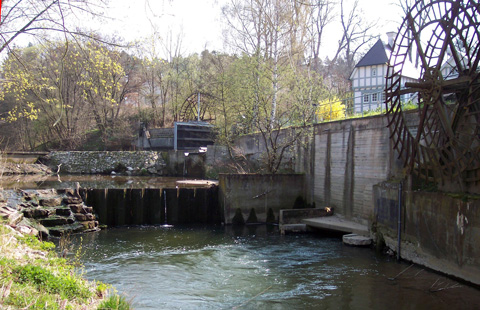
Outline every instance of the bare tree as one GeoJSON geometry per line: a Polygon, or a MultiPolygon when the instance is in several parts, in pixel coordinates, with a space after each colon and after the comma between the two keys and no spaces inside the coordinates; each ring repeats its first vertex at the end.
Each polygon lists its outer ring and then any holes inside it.
{"type": "Polygon", "coordinates": [[[325,29],[334,19],[335,15],[333,11],[334,5],[333,1],[327,0],[321,1],[311,1],[307,4],[310,8],[309,21],[309,41],[313,70],[318,72],[320,69],[320,54],[321,50],[323,41],[323,37],[325,29]]]}
{"type": "Polygon", "coordinates": [[[42,1],[30,0],[6,0],[2,2],[2,15],[0,23],[0,53],[10,48],[13,43],[20,35],[27,34],[34,36],[38,36],[45,32],[57,32],[64,35],[68,33],[77,34],[90,35],[76,29],[70,21],[86,14],[100,15],[98,13],[107,0],[90,1],[88,0],[46,0],[42,1]]]}
{"type": "Polygon", "coordinates": [[[366,45],[371,42],[374,38],[370,33],[376,25],[376,21],[368,21],[362,18],[363,15],[358,5],[359,0],[355,0],[348,11],[345,7],[345,2],[348,0],[340,0],[340,19],[342,30],[342,36],[338,43],[338,47],[335,55],[331,62],[335,64],[339,57],[343,57],[346,61],[346,65],[349,71],[348,74],[352,71],[359,52],[366,45]]]}

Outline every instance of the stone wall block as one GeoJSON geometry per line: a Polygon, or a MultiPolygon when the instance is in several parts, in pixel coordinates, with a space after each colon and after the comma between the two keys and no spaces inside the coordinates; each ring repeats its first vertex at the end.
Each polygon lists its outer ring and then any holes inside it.
{"type": "Polygon", "coordinates": [[[62,198],[58,197],[53,197],[55,198],[50,198],[40,199],[39,202],[41,206],[48,207],[53,207],[61,205],[62,201],[62,198]]]}

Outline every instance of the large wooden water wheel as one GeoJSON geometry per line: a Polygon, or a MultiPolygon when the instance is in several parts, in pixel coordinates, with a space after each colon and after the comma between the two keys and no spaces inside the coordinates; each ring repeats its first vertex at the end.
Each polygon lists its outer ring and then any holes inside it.
{"type": "Polygon", "coordinates": [[[449,189],[478,192],[480,185],[480,88],[479,77],[480,45],[480,6],[478,0],[455,0],[427,1],[418,0],[408,10],[394,42],[386,78],[386,102],[391,138],[409,173],[449,189]],[[406,71],[417,64],[419,76],[417,81],[406,81],[406,71]],[[414,102],[407,105],[405,97],[413,98],[414,102]]]}

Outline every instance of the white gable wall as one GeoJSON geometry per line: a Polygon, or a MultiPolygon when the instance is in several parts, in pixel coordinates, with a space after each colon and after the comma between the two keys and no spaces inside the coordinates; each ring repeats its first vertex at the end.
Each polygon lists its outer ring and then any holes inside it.
{"type": "Polygon", "coordinates": [[[351,76],[352,84],[352,88],[354,95],[354,113],[362,113],[371,110],[375,110],[379,108],[383,109],[384,101],[385,78],[387,69],[387,64],[379,64],[381,65],[364,66],[355,68],[351,76]]]}

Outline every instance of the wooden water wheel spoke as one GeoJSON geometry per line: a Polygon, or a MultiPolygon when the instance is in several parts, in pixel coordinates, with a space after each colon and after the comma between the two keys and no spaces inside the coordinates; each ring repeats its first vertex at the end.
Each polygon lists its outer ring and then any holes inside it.
{"type": "Polygon", "coordinates": [[[410,27],[413,37],[417,47],[418,56],[420,57],[422,64],[424,68],[428,68],[428,63],[425,56],[420,39],[420,35],[416,29],[414,20],[410,13],[409,12],[407,16],[408,20],[408,23],[410,27]]]}
{"type": "MultiPolygon", "coordinates": [[[[460,3],[458,2],[454,2],[452,7],[450,19],[438,24],[442,27],[445,34],[445,38],[447,38],[451,36],[452,30],[454,27],[454,22],[456,20],[452,17],[457,16],[458,16],[460,7],[460,3]]],[[[437,69],[440,70],[443,63],[443,59],[446,54],[447,48],[447,47],[451,45],[449,40],[444,40],[443,44],[440,51],[439,58],[437,61],[437,69]]]]}
{"type": "Polygon", "coordinates": [[[428,180],[432,177],[458,185],[462,190],[473,180],[477,183],[480,177],[480,74],[478,67],[480,60],[480,6],[476,0],[441,0],[428,2],[417,0],[407,11],[406,17],[402,23],[390,56],[386,79],[386,104],[393,143],[411,173],[428,180]],[[403,115],[401,99],[404,95],[417,96],[419,108],[417,112],[418,120],[416,127],[406,126],[412,122],[403,119],[412,116],[412,111],[407,115],[403,115]],[[402,70],[411,59],[407,52],[415,49],[421,68],[418,80],[402,82],[403,78],[402,70]]]}

